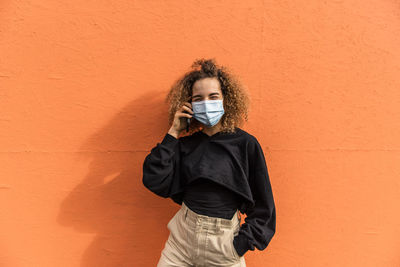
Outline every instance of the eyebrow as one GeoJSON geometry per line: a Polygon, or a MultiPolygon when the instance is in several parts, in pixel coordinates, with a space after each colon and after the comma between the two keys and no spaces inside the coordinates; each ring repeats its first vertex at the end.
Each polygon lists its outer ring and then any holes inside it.
{"type": "MultiPolygon", "coordinates": [[[[217,92],[212,92],[214,93],[210,93],[209,96],[216,95],[214,94],[219,95],[219,93],[217,92]]],[[[194,95],[193,98],[197,97],[201,97],[201,95],[194,95]]]]}

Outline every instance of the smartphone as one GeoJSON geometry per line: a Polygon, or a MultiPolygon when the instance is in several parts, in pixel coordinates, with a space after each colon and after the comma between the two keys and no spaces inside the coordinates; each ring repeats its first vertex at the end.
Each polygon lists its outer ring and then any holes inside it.
{"type": "MultiPolygon", "coordinates": [[[[189,127],[191,119],[189,118],[187,118],[187,123],[186,132],[189,132],[189,127]]],[[[191,102],[191,98],[190,99],[189,97],[188,102],[191,102]]]]}
{"type": "Polygon", "coordinates": [[[186,132],[189,132],[190,118],[187,118],[187,123],[186,132]]]}

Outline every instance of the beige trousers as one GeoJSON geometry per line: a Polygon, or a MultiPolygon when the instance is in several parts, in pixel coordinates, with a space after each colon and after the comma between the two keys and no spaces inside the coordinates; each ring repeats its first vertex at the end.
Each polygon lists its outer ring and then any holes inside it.
{"type": "Polygon", "coordinates": [[[231,220],[220,218],[207,216],[196,213],[189,208],[182,201],[182,206],[167,224],[167,227],[170,232],[169,236],[162,251],[157,267],[170,267],[174,266],[179,267],[184,267],[188,266],[195,267],[210,267],[214,266],[235,267],[246,267],[244,255],[241,258],[237,253],[233,245],[233,238],[238,234],[240,226],[240,214],[238,210],[231,220]]]}

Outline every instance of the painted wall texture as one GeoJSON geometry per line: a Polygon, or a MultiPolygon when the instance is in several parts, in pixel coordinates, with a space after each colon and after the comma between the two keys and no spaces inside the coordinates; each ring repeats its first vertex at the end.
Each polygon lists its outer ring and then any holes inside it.
{"type": "Polygon", "coordinates": [[[311,266],[391,267],[400,266],[400,27],[400,4],[396,0],[300,1],[193,1],[3,1],[0,7],[0,267],[50,267],[155,266],[168,235],[166,224],[179,208],[172,200],[160,198],[142,186],[142,165],[144,158],[169,129],[164,98],[174,80],[186,71],[197,57],[215,57],[218,63],[228,66],[248,88],[252,102],[248,121],[242,128],[256,136],[264,149],[277,208],[277,232],[266,250],[246,252],[247,266],[311,266]]]}

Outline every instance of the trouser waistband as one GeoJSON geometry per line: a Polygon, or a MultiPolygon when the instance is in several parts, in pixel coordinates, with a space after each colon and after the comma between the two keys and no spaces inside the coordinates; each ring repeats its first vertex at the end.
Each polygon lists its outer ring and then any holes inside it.
{"type": "Polygon", "coordinates": [[[241,213],[237,210],[231,220],[228,219],[215,217],[213,217],[200,214],[199,214],[190,209],[183,201],[181,207],[185,220],[197,224],[199,223],[213,225],[218,225],[230,227],[230,228],[235,226],[240,223],[241,218],[240,214],[241,213]]]}

